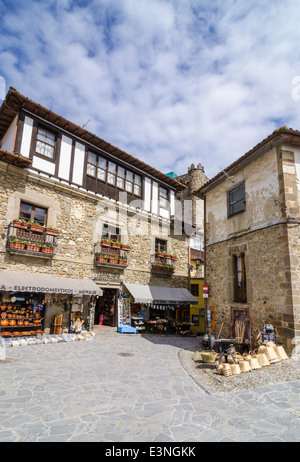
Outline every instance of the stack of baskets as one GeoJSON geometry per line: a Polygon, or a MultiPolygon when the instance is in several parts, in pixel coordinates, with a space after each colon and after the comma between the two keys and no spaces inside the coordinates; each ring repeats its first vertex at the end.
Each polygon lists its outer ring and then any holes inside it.
{"type": "Polygon", "coordinates": [[[253,370],[257,370],[278,362],[282,360],[290,359],[282,346],[276,346],[273,342],[269,342],[265,345],[261,345],[257,350],[247,353],[244,353],[243,357],[240,353],[234,353],[236,364],[229,357],[227,363],[219,364],[219,360],[215,360],[215,364],[218,370],[218,373],[223,375],[227,377],[234,375],[238,375],[245,372],[249,372],[253,370]]]}

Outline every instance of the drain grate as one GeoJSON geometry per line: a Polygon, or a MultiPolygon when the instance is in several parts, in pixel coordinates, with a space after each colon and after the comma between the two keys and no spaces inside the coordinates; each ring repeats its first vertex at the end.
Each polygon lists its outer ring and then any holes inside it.
{"type": "Polygon", "coordinates": [[[136,355],[133,353],[123,352],[117,353],[118,356],[127,357],[131,357],[136,355]]]}

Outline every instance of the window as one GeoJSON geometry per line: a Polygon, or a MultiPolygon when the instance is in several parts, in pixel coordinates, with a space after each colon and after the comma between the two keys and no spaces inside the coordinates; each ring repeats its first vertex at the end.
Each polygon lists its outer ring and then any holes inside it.
{"type": "Polygon", "coordinates": [[[134,175],[134,194],[138,196],[141,196],[141,177],[138,175],[134,175]]]}
{"type": "Polygon", "coordinates": [[[199,284],[191,284],[191,294],[196,297],[200,296],[199,295],[199,284]]]}
{"type": "Polygon", "coordinates": [[[88,154],[87,172],[87,174],[94,177],[96,176],[97,164],[97,159],[96,155],[90,152],[88,154]]]}
{"type": "Polygon", "coordinates": [[[117,187],[121,189],[124,189],[125,181],[125,169],[119,166],[118,165],[117,174],[117,187]]]}
{"type": "Polygon", "coordinates": [[[160,252],[167,252],[167,241],[156,238],[155,241],[155,253],[160,252]]]}
{"type": "Polygon", "coordinates": [[[47,210],[43,208],[38,207],[22,202],[21,201],[20,210],[20,218],[23,219],[36,222],[44,226],[46,223],[47,210]]]}
{"type": "Polygon", "coordinates": [[[106,160],[103,158],[99,156],[98,157],[98,163],[97,178],[102,181],[106,181],[106,160]]]}
{"type": "Polygon", "coordinates": [[[132,193],[133,191],[133,173],[129,171],[127,171],[126,174],[126,188],[125,186],[126,191],[132,193]]]}
{"type": "Polygon", "coordinates": [[[49,158],[53,159],[54,157],[55,143],[55,135],[52,133],[46,130],[39,127],[38,129],[36,143],[36,147],[35,149],[37,153],[49,158]]]}
{"type": "Polygon", "coordinates": [[[245,210],[245,183],[243,182],[237,186],[229,191],[228,192],[228,215],[229,217],[238,213],[245,210]]]}
{"type": "Polygon", "coordinates": [[[160,206],[164,208],[168,208],[169,207],[168,198],[168,191],[164,188],[160,187],[159,190],[159,198],[160,206]]]}
{"type": "Polygon", "coordinates": [[[109,161],[108,164],[107,182],[112,185],[115,185],[116,179],[116,164],[113,163],[109,161]]]}
{"type": "Polygon", "coordinates": [[[100,156],[98,156],[95,154],[91,152],[88,153],[87,168],[87,175],[91,176],[95,178],[97,175],[97,179],[105,182],[106,180],[106,160],[100,156]]]}
{"type": "Polygon", "coordinates": [[[117,241],[121,240],[120,239],[120,232],[119,228],[116,227],[111,225],[105,224],[104,223],[102,233],[102,237],[117,241]]]}
{"type": "Polygon", "coordinates": [[[242,302],[247,303],[246,282],[245,256],[243,253],[241,256],[234,256],[234,301],[238,302],[242,302]]]}

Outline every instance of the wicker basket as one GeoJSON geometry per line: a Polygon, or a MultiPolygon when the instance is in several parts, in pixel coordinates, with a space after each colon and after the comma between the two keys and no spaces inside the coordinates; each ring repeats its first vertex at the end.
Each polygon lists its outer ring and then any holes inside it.
{"type": "Polygon", "coordinates": [[[270,365],[270,363],[265,353],[258,353],[257,355],[257,359],[259,363],[262,367],[265,367],[270,365]]]}
{"type": "Polygon", "coordinates": [[[251,353],[251,352],[247,353],[244,353],[243,357],[244,361],[246,361],[250,362],[252,358],[251,353]]]}
{"type": "Polygon", "coordinates": [[[223,374],[226,378],[227,377],[232,375],[230,364],[226,363],[224,363],[223,366],[223,374]]]}
{"type": "Polygon", "coordinates": [[[237,375],[241,374],[241,370],[239,364],[231,364],[230,366],[231,370],[231,374],[233,375],[237,375]]]}
{"type": "Polygon", "coordinates": [[[274,349],[276,353],[279,358],[279,359],[284,360],[290,359],[289,358],[283,346],[275,346],[274,349]]]}
{"type": "Polygon", "coordinates": [[[270,364],[273,364],[280,361],[279,357],[278,357],[273,346],[274,345],[273,342],[270,342],[264,346],[260,346],[258,350],[258,353],[264,353],[266,356],[270,364]]]}
{"type": "Polygon", "coordinates": [[[239,365],[241,372],[248,372],[252,370],[250,364],[250,362],[248,361],[241,360],[239,363],[239,365]]]}
{"type": "Polygon", "coordinates": [[[214,364],[217,356],[219,355],[215,352],[201,352],[202,361],[205,363],[212,364],[214,364]]]}
{"type": "Polygon", "coordinates": [[[257,357],[252,357],[250,361],[250,365],[252,370],[256,370],[261,368],[261,366],[258,361],[257,357]]]}

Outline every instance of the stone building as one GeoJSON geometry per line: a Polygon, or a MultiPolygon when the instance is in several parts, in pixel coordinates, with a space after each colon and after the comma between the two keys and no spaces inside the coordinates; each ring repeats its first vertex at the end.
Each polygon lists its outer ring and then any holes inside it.
{"type": "Polygon", "coordinates": [[[183,184],[169,177],[93,134],[23,96],[11,87],[0,110],[0,296],[7,307],[13,299],[22,298],[22,289],[24,304],[45,304],[43,329],[50,330],[55,316],[61,315],[63,327],[68,328],[72,312],[81,314],[85,322],[118,325],[120,318],[119,301],[128,298],[139,315],[142,308],[144,319],[154,317],[168,317],[180,321],[182,309],[195,300],[188,291],[188,248],[182,224],[176,226],[175,199],[176,193],[186,188],[183,184]],[[151,292],[141,308],[137,293],[144,289],[151,292]],[[23,231],[16,220],[21,219],[26,222],[23,231]],[[32,221],[42,226],[42,230],[34,230],[32,221]],[[40,300],[35,296],[37,287],[42,295],[40,300]],[[157,287],[162,288],[159,295],[154,294],[157,287]]]}
{"type": "Polygon", "coordinates": [[[205,239],[206,281],[209,286],[208,307],[214,307],[217,325],[224,321],[223,337],[236,337],[237,321],[244,323],[245,331],[243,341],[253,346],[258,333],[263,331],[265,325],[272,325],[276,333],[276,341],[284,345],[290,352],[299,339],[300,317],[300,257],[299,234],[300,218],[299,214],[300,144],[300,132],[282,127],[201,187],[199,193],[205,202],[205,239]]]}

